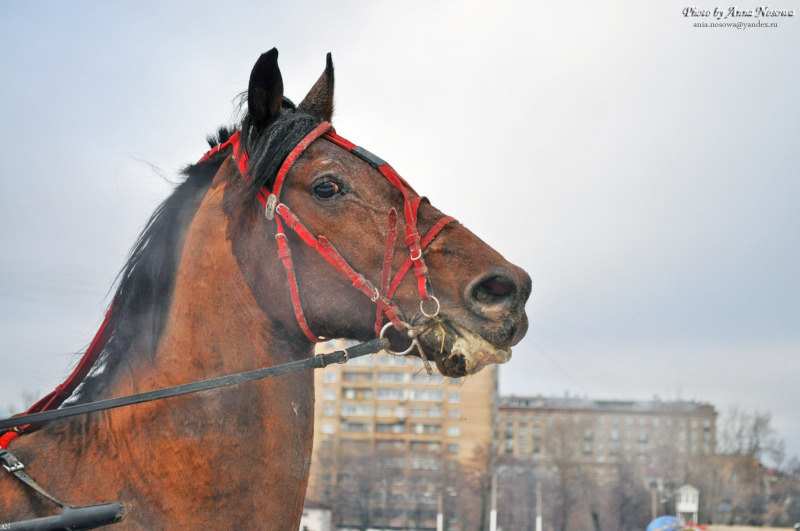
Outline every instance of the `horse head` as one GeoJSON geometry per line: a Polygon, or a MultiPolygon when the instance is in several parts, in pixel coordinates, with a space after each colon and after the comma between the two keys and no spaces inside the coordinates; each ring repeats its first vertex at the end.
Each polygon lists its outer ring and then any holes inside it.
{"type": "Polygon", "coordinates": [[[454,377],[474,373],[489,364],[508,361],[511,347],[520,341],[527,329],[525,303],[531,291],[531,278],[462,225],[433,207],[378,157],[325,129],[333,116],[334,71],[329,53],[325,71],[297,107],[284,97],[276,49],[262,55],[252,70],[247,97],[248,111],[242,123],[240,145],[232,151],[246,179],[229,194],[228,205],[249,204],[249,208],[227,208],[237,221],[230,235],[238,257],[260,257],[256,260],[239,260],[261,307],[299,341],[326,338],[368,339],[385,331],[396,349],[433,360],[442,374],[454,377]],[[278,256],[285,262],[289,254],[289,266],[284,273],[278,256]]]}

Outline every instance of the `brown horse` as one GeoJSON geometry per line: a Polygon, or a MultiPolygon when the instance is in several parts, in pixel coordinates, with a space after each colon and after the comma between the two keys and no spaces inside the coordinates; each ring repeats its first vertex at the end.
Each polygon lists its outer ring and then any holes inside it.
{"type": "MultiPolygon", "coordinates": [[[[249,154],[249,180],[243,179],[230,148],[184,170],[186,178],[152,216],[123,269],[110,321],[115,329],[92,373],[79,389],[73,403],[123,395],[310,357],[314,346],[298,324],[279,253],[274,219],[267,218],[256,194],[274,185],[276,173],[294,146],[323,121],[330,121],[333,108],[333,70],[330,57],[324,73],[298,107],[285,98],[275,49],[261,56],[251,75],[246,112],[239,133],[249,154]]],[[[56,497],[74,506],[121,499],[128,515],[121,525],[133,528],[246,528],[297,529],[304,499],[312,447],[313,378],[310,370],[273,379],[84,416],[47,425],[41,430],[18,438],[10,448],[26,465],[34,479],[56,497]]],[[[414,274],[404,277],[392,299],[403,321],[416,330],[423,354],[447,377],[474,373],[488,363],[504,362],[528,328],[524,305],[530,291],[530,278],[457,222],[449,223],[424,250],[428,290],[434,290],[442,309],[433,320],[423,315],[414,274]]],[[[387,234],[397,229],[402,236],[407,221],[399,214],[394,228],[387,224],[387,212],[403,210],[402,192],[365,160],[325,137],[314,140],[290,168],[280,198],[313,234],[325,236],[355,270],[363,272],[372,285],[380,286],[385,255],[396,272],[408,258],[410,251],[401,235],[387,254],[387,234]]],[[[375,337],[376,304],[291,231],[287,231],[302,309],[309,328],[322,337],[366,340],[375,337]]],[[[6,474],[0,477],[0,521],[14,521],[57,513],[52,505],[6,474]]],[[[422,235],[444,216],[426,201],[420,201],[416,222],[422,235]]],[[[405,331],[390,330],[393,348],[404,349],[409,340],[405,331]]],[[[231,133],[222,129],[215,142],[225,142],[231,133]]],[[[409,188],[405,189],[412,202],[418,196],[409,188]]]]}

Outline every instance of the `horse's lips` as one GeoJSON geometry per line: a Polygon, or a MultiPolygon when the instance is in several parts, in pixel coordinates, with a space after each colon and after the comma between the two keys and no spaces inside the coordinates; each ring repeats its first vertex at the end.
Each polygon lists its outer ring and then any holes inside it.
{"type": "Polygon", "coordinates": [[[455,377],[478,373],[486,365],[506,363],[511,357],[512,353],[510,348],[500,348],[493,345],[481,336],[467,328],[449,321],[440,326],[434,326],[420,337],[427,348],[425,350],[434,354],[428,358],[435,359],[437,367],[442,374],[455,377]]]}
{"type": "Polygon", "coordinates": [[[466,361],[466,370],[468,374],[473,374],[479,371],[484,367],[491,364],[503,364],[510,360],[512,353],[510,348],[506,349],[495,347],[492,345],[481,336],[467,329],[460,327],[459,334],[451,351],[451,356],[462,354],[466,361]]]}

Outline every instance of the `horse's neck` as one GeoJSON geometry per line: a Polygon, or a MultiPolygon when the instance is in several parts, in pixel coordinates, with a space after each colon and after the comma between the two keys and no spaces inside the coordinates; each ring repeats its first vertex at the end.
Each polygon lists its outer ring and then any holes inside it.
{"type": "MultiPolygon", "coordinates": [[[[313,377],[310,370],[260,382],[251,383],[129,408],[115,429],[136,429],[136,443],[146,449],[134,452],[129,465],[140,466],[147,459],[159,459],[161,470],[168,470],[151,486],[151,479],[142,478],[139,490],[153,489],[154,498],[150,502],[162,505],[171,518],[216,520],[224,513],[230,518],[268,512],[280,521],[297,517],[302,506],[310,456],[313,427],[313,377]],[[263,494],[267,488],[285,492],[281,507],[264,507],[276,502],[263,494]],[[195,512],[201,504],[210,512],[201,517],[195,512]]],[[[221,210],[222,187],[212,187],[187,232],[168,317],[152,363],[135,368],[129,379],[120,374],[116,394],[152,389],[276,364],[311,355],[310,346],[285,334],[256,302],[244,278],[226,234],[228,219],[221,210]]]]}
{"type": "MultiPolygon", "coordinates": [[[[309,370],[256,382],[122,408],[46,428],[20,440],[14,448],[50,492],[75,506],[118,499],[126,503],[126,524],[132,529],[173,527],[248,528],[269,526],[278,529],[298,528],[307,481],[313,430],[313,375],[309,370]]],[[[223,186],[211,186],[186,234],[168,316],[154,356],[146,341],[134,345],[109,379],[106,395],[118,396],[275,364],[311,355],[310,345],[283,332],[252,295],[227,235],[229,221],[222,209],[223,186]]],[[[0,478],[0,511],[13,520],[40,516],[50,509],[12,478],[0,478]]],[[[281,268],[279,263],[267,260],[263,267],[281,268]]]]}
{"type": "MultiPolygon", "coordinates": [[[[154,356],[138,355],[128,356],[136,366],[130,379],[121,374],[117,381],[117,387],[133,387],[129,389],[115,389],[112,394],[119,395],[123,391],[140,391],[158,386],[171,385],[271,365],[309,356],[312,352],[307,342],[299,340],[274,321],[256,301],[237,261],[228,231],[229,218],[222,210],[224,184],[216,182],[209,190],[186,233],[169,311],[154,356]]],[[[276,257],[260,266],[281,268],[276,257]]]]}

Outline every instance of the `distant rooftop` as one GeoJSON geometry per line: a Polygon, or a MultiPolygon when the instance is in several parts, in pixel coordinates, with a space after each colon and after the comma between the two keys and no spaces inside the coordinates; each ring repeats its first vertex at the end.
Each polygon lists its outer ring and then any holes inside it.
{"type": "Polygon", "coordinates": [[[711,404],[692,401],[664,401],[657,399],[650,401],[620,400],[596,400],[578,397],[553,397],[535,396],[531,397],[510,395],[499,397],[499,409],[536,409],[559,410],[571,410],[617,412],[685,413],[703,410],[712,410],[715,408],[711,404]]]}

